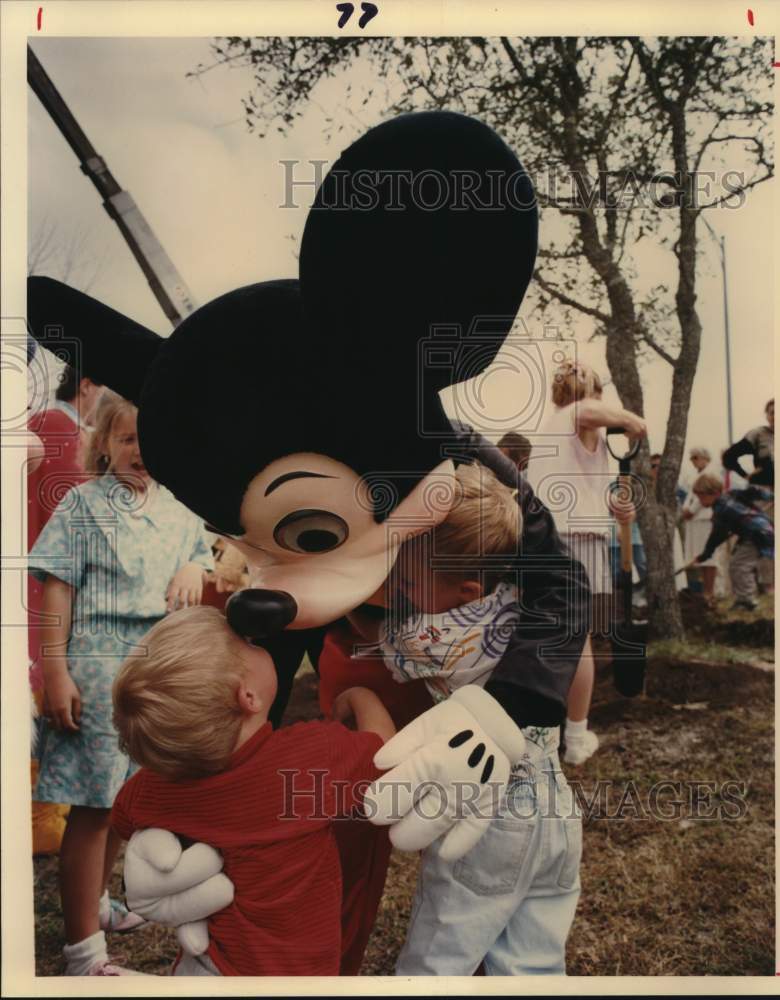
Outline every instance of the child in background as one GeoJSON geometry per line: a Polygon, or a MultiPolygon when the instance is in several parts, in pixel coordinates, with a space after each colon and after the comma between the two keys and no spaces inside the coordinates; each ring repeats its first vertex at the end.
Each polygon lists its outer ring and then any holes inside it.
{"type": "Polygon", "coordinates": [[[34,544],[28,559],[29,571],[44,583],[42,613],[51,622],[40,630],[46,724],[42,736],[40,769],[34,799],[72,805],[60,851],[60,887],[66,939],[66,975],[126,975],[108,961],[104,930],[130,930],[144,921],[108,897],[107,886],[120,840],[109,831],[110,809],[117,791],[135,767],[119,749],[111,720],[111,685],[122,661],[165,612],[200,600],[204,571],[212,565],[201,522],[162,487],[153,482],[143,464],[138,447],[136,407],[112,393],[101,399],[95,429],[85,456],[85,469],[93,478],[66,493],[34,544]]]}
{"type": "MultiPolygon", "coordinates": [[[[612,478],[603,428],[622,428],[631,439],[646,436],[646,425],[642,418],[618,405],[607,404],[602,399],[602,384],[596,372],[588,365],[566,361],[555,370],[551,388],[551,398],[555,409],[541,430],[528,470],[528,479],[536,495],[551,511],[562,539],[566,541],[575,559],[582,563],[588,575],[593,596],[612,593],[612,576],[609,558],[609,540],[612,514],[619,523],[636,519],[632,503],[616,503],[609,487],[612,478]]],[[[563,762],[581,765],[598,749],[598,736],[587,728],[595,674],[591,642],[589,635],[570,690],[565,731],[566,749],[563,762]]]]}
{"type": "Polygon", "coordinates": [[[498,441],[497,446],[516,466],[519,472],[523,472],[526,470],[532,453],[532,445],[529,439],[525,436],[517,432],[511,431],[503,435],[501,439],[498,441]]]}
{"type": "MultiPolygon", "coordinates": [[[[82,378],[72,366],[66,364],[59,377],[54,402],[31,416],[28,425],[28,434],[37,441],[42,451],[36,451],[36,460],[30,463],[28,443],[27,483],[27,549],[31,549],[66,488],[78,486],[88,478],[83,469],[83,455],[90,436],[89,424],[104,388],[88,378],[82,378]]],[[[43,585],[30,573],[28,579],[28,648],[30,660],[30,683],[39,715],[43,702],[43,681],[39,656],[43,585]]],[[[68,806],[35,801],[32,808],[33,834],[33,853],[57,853],[64,833],[68,806]]],[[[27,371],[32,381],[31,396],[37,381],[49,383],[44,361],[40,353],[35,363],[35,378],[27,371]]],[[[36,354],[36,343],[28,334],[28,367],[36,354]]],[[[38,766],[37,756],[32,766],[33,788],[37,780],[38,766]]]]}
{"type": "MultiPolygon", "coordinates": [[[[689,490],[682,506],[682,517],[685,523],[684,556],[686,563],[690,563],[703,548],[710,533],[712,516],[711,511],[700,504],[688,479],[685,487],[689,490]]],[[[693,592],[703,591],[704,598],[709,603],[713,600],[718,566],[716,559],[710,558],[704,563],[698,564],[697,570],[692,573],[691,588],[693,592]]],[[[701,446],[690,449],[689,458],[696,472],[694,480],[700,476],[710,464],[711,458],[709,451],[701,446]]]]}
{"type": "MultiPolygon", "coordinates": [[[[580,893],[579,867],[582,844],[581,819],[558,760],[558,727],[524,727],[528,755],[515,767],[497,813],[482,839],[459,861],[449,864],[440,858],[441,838],[424,852],[407,938],[396,965],[396,975],[472,975],[483,960],[487,975],[564,974],[565,944],[580,893]]],[[[404,596],[418,612],[396,627],[391,619],[377,629],[372,621],[354,613],[350,617],[367,639],[377,639],[387,667],[399,683],[423,677],[437,703],[465,684],[485,685],[500,658],[521,615],[515,582],[523,516],[513,492],[481,465],[460,466],[455,471],[460,493],[446,519],[431,534],[417,537],[402,548],[394,575],[404,596]],[[433,569],[436,562],[449,568],[433,569]]]]}
{"type": "Polygon", "coordinates": [[[113,827],[124,840],[140,829],[162,827],[222,851],[225,874],[235,886],[234,902],[208,918],[209,952],[198,957],[179,956],[175,975],[338,975],[341,955],[341,876],[333,822],[360,807],[363,789],[379,775],[372,757],[396,731],[375,693],[354,687],[338,695],[333,715],[342,720],[354,714],[359,732],[350,732],[338,722],[306,722],[274,731],[267,717],[277,689],[276,673],[269,653],[238,638],[217,609],[203,607],[184,610],[158,624],[144,639],[144,648],[127,659],[114,684],[114,719],[123,748],[144,767],[119,791],[112,814],[113,827]]]}
{"type": "Polygon", "coordinates": [[[704,549],[690,564],[693,568],[710,559],[715,550],[733,533],[739,537],[732,553],[729,567],[732,587],[735,598],[734,608],[754,610],[757,605],[755,597],[757,589],[756,576],[762,572],[762,561],[774,561],[774,536],[773,525],[767,513],[757,505],[773,502],[773,492],[764,487],[754,485],[742,490],[730,490],[724,494],[721,479],[705,473],[696,480],[692,490],[703,507],[712,509],[712,529],[704,549]]]}

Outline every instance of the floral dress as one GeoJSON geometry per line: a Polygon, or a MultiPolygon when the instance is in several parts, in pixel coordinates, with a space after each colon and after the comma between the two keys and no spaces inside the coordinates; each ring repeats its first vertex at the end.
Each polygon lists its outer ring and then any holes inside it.
{"type": "Polygon", "coordinates": [[[79,732],[58,730],[44,720],[40,772],[34,799],[108,809],[121,785],[137,768],[120,750],[112,721],[112,684],[120,666],[145,633],[166,614],[166,590],[174,573],[191,561],[211,570],[214,565],[201,521],[161,486],[140,497],[110,473],[67,491],[27,558],[30,572],[41,581],[51,574],[74,589],[71,628],[66,654],[69,673],[81,692],[82,710],[79,732]]]}

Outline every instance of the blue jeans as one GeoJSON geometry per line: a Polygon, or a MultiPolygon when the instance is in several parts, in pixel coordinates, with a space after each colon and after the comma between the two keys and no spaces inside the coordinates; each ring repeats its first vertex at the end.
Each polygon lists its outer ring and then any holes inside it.
{"type": "Polygon", "coordinates": [[[554,753],[534,764],[514,769],[499,812],[479,842],[459,862],[445,863],[439,858],[440,839],[424,852],[406,941],[396,964],[396,975],[472,975],[483,960],[487,975],[516,975],[565,974],[565,944],[573,920],[580,891],[579,867],[582,849],[582,825],[578,806],[554,753]]]}

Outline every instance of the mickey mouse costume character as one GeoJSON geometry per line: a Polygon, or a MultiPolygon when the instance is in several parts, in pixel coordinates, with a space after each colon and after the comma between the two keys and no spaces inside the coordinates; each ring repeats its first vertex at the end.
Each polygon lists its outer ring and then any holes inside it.
{"type": "MultiPolygon", "coordinates": [[[[192,313],[166,340],[97,301],[49,278],[29,280],[28,318],[33,334],[45,346],[50,326],[80,340],[82,370],[138,404],[142,456],[149,473],[241,551],[263,586],[236,593],[227,606],[233,629],[267,647],[277,666],[280,690],[271,717],[278,724],[305,649],[316,666],[324,627],[371,597],[386,578],[401,544],[444,518],[453,500],[452,473],[457,462],[479,460],[516,488],[525,524],[517,569],[522,595],[522,620],[485,689],[468,686],[412,722],[378,753],[376,765],[391,768],[384,780],[437,781],[446,794],[447,815],[432,823],[413,809],[413,786],[400,798],[403,818],[391,828],[392,843],[403,849],[419,849],[446,832],[445,853],[454,860],[475,844],[489,823],[489,810],[456,818],[453,789],[461,782],[482,782],[486,803],[523,753],[522,725],[559,725],[585,638],[587,579],[556,533],[552,520],[510,461],[469,427],[451,425],[440,403],[439,390],[478,374],[493,361],[511,327],[532,274],[537,244],[537,212],[532,186],[515,155],[488,125],[452,112],[422,112],[399,116],[370,130],[345,151],[324,179],[307,220],[301,248],[300,280],[271,281],[234,290],[192,313]],[[209,377],[211,407],[202,407],[204,375],[209,377]]],[[[128,846],[125,877],[134,910],[178,926],[218,910],[212,894],[221,862],[198,845],[186,851],[158,831],[143,831],[128,846]]],[[[376,823],[392,823],[389,799],[376,788],[368,792],[376,823]]],[[[203,948],[202,938],[188,942],[191,951],[203,948]]]]}

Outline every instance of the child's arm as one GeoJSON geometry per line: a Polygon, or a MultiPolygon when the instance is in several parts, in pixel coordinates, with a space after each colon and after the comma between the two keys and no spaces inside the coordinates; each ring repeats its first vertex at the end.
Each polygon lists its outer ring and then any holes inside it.
{"type": "Polygon", "coordinates": [[[205,578],[205,571],[203,566],[196,562],[188,562],[176,572],[169,583],[166,593],[166,611],[170,613],[180,607],[187,607],[201,604],[203,589],[205,578]]]}
{"type": "Polygon", "coordinates": [[[44,583],[42,606],[42,613],[45,618],[52,619],[52,623],[41,627],[41,659],[47,712],[56,728],[78,731],[82,708],[79,689],[71,677],[67,665],[66,652],[71,629],[73,587],[54,576],[48,575],[44,583]]]}
{"type": "Polygon", "coordinates": [[[701,554],[694,559],[692,563],[697,564],[706,561],[711,558],[714,552],[721,544],[727,540],[731,532],[722,522],[714,520],[712,528],[704,549],[701,554]]]}
{"type": "Polygon", "coordinates": [[[634,438],[644,437],[647,432],[646,424],[643,418],[634,413],[619,406],[612,406],[598,399],[588,398],[575,402],[575,419],[578,429],[596,429],[602,427],[620,427],[624,428],[628,436],[634,438]]]}
{"type": "Polygon", "coordinates": [[[354,716],[357,730],[362,732],[366,731],[374,732],[386,743],[396,732],[396,728],[388,712],[374,692],[366,688],[354,687],[342,692],[334,699],[332,712],[333,718],[337,721],[343,721],[354,716]]]}
{"type": "Polygon", "coordinates": [[[202,602],[203,590],[206,580],[206,574],[214,570],[214,562],[210,547],[201,520],[191,516],[198,524],[188,562],[177,571],[169,583],[166,593],[166,611],[170,613],[180,607],[198,605],[202,602]]]}
{"type": "Polygon", "coordinates": [[[749,474],[745,472],[739,461],[740,457],[754,454],[754,449],[750,442],[744,437],[733,444],[723,453],[722,460],[723,467],[728,470],[735,472],[744,479],[748,479],[749,474]]]}

